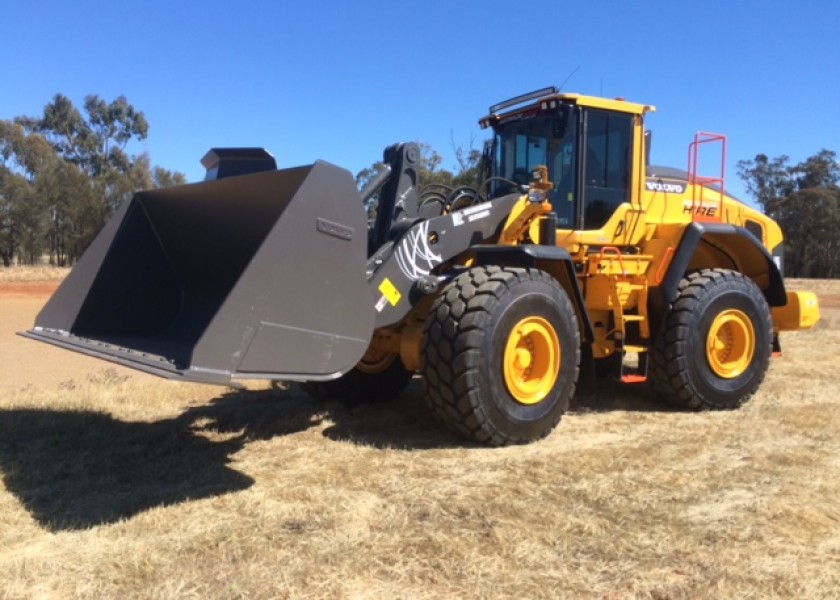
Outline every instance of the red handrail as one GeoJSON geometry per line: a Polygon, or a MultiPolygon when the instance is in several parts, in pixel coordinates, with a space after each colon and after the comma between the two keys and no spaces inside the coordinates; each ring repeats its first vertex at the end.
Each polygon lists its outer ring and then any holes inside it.
{"type": "Polygon", "coordinates": [[[706,132],[698,132],[689,147],[688,176],[689,182],[692,186],[692,200],[691,209],[692,219],[696,221],[714,221],[718,222],[722,220],[722,208],[725,191],[726,161],[726,135],[706,132]],[[719,143],[721,160],[719,177],[702,176],[698,174],[700,166],[700,151],[703,145],[719,143]],[[715,205],[703,201],[704,194],[703,190],[713,185],[719,185],[719,202],[715,205]]]}

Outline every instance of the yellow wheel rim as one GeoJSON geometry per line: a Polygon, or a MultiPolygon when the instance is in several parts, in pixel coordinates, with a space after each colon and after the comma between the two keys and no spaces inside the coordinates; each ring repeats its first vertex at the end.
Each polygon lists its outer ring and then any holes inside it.
{"type": "Polygon", "coordinates": [[[745,313],[734,309],[721,312],[714,320],[709,331],[707,339],[707,358],[712,371],[721,378],[730,379],[736,378],[744,373],[752,362],[755,352],[755,333],[752,323],[745,313]]]}
{"type": "Polygon", "coordinates": [[[541,317],[528,317],[518,322],[511,331],[506,344],[503,360],[504,376],[507,389],[513,398],[518,402],[525,405],[534,405],[544,400],[555,384],[559,372],[561,357],[561,350],[558,337],[552,325],[541,317]]]}

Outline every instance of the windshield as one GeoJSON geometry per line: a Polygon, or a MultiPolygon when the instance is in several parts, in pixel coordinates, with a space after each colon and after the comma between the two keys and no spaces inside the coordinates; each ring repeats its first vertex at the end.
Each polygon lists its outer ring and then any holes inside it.
{"type": "MultiPolygon", "coordinates": [[[[493,165],[494,175],[510,180],[519,185],[527,185],[530,181],[533,168],[542,164],[548,168],[550,180],[554,183],[554,189],[548,196],[558,216],[558,227],[571,228],[574,222],[576,139],[576,128],[574,119],[570,118],[571,108],[563,105],[556,114],[515,120],[500,124],[495,129],[493,165]]],[[[491,189],[491,195],[495,197],[516,191],[514,185],[498,181],[491,189]]]]}

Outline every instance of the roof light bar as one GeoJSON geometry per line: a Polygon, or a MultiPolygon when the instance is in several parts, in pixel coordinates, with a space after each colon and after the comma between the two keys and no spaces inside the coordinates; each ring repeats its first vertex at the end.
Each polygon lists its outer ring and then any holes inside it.
{"type": "Polygon", "coordinates": [[[521,95],[491,106],[488,113],[492,114],[504,109],[535,99],[551,94],[558,93],[559,90],[554,86],[551,86],[521,95]]]}

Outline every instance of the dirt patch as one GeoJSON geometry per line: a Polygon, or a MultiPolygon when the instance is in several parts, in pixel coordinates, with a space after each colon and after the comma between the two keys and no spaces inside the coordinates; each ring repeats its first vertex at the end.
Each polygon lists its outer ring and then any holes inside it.
{"type": "Polygon", "coordinates": [[[0,391],[17,390],[31,386],[41,389],[47,389],[62,385],[72,385],[108,368],[115,368],[119,374],[135,377],[149,377],[132,370],[111,365],[106,362],[21,337],[15,334],[32,328],[36,316],[60,282],[49,282],[5,282],[0,285],[0,391]]]}
{"type": "Polygon", "coordinates": [[[5,283],[0,283],[0,299],[5,298],[19,298],[40,299],[44,302],[57,288],[60,282],[7,282],[5,283]]]}

